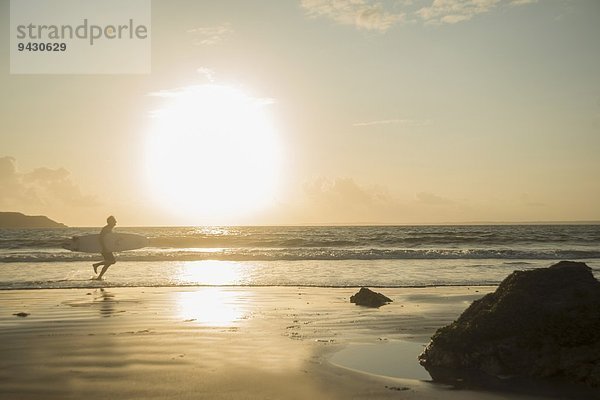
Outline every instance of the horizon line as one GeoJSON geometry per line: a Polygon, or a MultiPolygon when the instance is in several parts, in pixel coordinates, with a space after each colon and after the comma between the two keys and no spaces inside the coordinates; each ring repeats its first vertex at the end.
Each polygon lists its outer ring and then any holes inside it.
{"type": "MultiPolygon", "coordinates": [[[[308,223],[286,224],[214,224],[166,225],[120,225],[121,227],[134,228],[151,228],[170,227],[174,228],[195,227],[339,227],[351,227],[408,226],[466,226],[489,225],[600,225],[600,220],[559,220],[555,221],[480,221],[425,223],[376,223],[372,222],[360,223],[308,223]]],[[[68,225],[67,228],[93,228],[101,225],[68,225]]]]}

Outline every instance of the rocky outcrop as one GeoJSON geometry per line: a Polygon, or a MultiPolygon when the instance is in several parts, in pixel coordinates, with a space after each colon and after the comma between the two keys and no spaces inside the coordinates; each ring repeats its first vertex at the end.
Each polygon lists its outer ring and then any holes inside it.
{"type": "Polygon", "coordinates": [[[0,228],[59,228],[66,227],[66,225],[54,221],[45,216],[30,216],[15,212],[0,212],[0,228]]]}
{"type": "Polygon", "coordinates": [[[420,362],[434,378],[445,371],[468,371],[487,376],[507,376],[525,378],[538,378],[585,384],[592,387],[600,387],[600,282],[593,277],[591,270],[585,263],[562,261],[550,267],[526,271],[515,271],[504,280],[495,291],[472,303],[455,322],[437,331],[426,349],[419,357],[420,362]]]}
{"type": "Polygon", "coordinates": [[[392,301],[391,299],[380,293],[374,292],[367,288],[362,287],[358,292],[350,297],[350,301],[358,305],[376,308],[380,307],[392,301]]]}

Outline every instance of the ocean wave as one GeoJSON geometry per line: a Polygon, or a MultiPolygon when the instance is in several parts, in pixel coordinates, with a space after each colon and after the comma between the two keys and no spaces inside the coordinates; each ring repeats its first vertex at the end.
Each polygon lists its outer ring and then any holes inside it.
{"type": "MultiPolygon", "coordinates": [[[[234,227],[126,228],[119,228],[118,231],[141,234],[149,238],[150,245],[157,248],[174,249],[197,248],[308,248],[351,248],[362,247],[369,248],[386,247],[390,248],[483,247],[496,248],[504,246],[514,247],[544,245],[553,245],[558,248],[580,245],[600,248],[600,225],[539,225],[499,226],[393,226],[349,227],[234,227]]],[[[68,229],[0,230],[0,250],[60,248],[62,244],[73,236],[97,233],[97,228],[72,228],[68,229]]]]}
{"type": "MultiPolygon", "coordinates": [[[[493,259],[516,260],[593,259],[600,258],[600,251],[572,249],[554,250],[470,249],[398,249],[376,248],[362,249],[330,248],[316,248],[312,249],[298,248],[272,249],[211,249],[211,251],[199,251],[192,249],[174,251],[156,248],[121,253],[117,255],[118,260],[127,261],[189,261],[212,260],[235,261],[288,261],[311,260],[369,260],[422,259],[493,259]]],[[[0,261],[5,263],[14,262],[62,262],[95,260],[99,258],[99,254],[79,253],[58,250],[50,252],[43,251],[33,252],[8,252],[0,253],[0,261]]]]}

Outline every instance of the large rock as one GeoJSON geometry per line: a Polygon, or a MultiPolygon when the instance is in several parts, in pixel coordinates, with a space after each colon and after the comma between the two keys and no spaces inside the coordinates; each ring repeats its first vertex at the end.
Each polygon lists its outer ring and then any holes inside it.
{"type": "Polygon", "coordinates": [[[380,293],[374,292],[367,288],[362,287],[358,292],[350,297],[350,301],[358,305],[376,308],[380,307],[392,301],[391,299],[380,293]]]}
{"type": "Polygon", "coordinates": [[[437,331],[426,349],[419,357],[420,362],[433,376],[449,371],[469,371],[488,376],[508,376],[526,378],[551,378],[558,381],[581,383],[594,387],[600,387],[600,282],[593,277],[591,270],[585,263],[562,261],[550,267],[526,271],[515,271],[504,280],[495,291],[472,303],[455,322],[437,331]]]}

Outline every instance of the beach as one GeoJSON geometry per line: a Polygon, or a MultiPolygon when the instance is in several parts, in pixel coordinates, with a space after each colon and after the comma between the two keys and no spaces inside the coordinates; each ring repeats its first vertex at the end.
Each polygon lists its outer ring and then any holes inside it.
{"type": "MultiPolygon", "coordinates": [[[[373,398],[442,399],[466,398],[489,399],[506,398],[506,394],[458,390],[426,380],[382,374],[335,364],[336,354],[369,345],[375,350],[398,348],[396,344],[407,343],[423,347],[437,328],[451,322],[474,300],[494,290],[495,286],[475,287],[385,288],[378,290],[394,300],[377,310],[350,304],[349,298],[358,288],[261,287],[113,288],[18,290],[2,291],[0,299],[3,311],[0,317],[0,397],[7,399],[76,399],[141,398],[214,399],[240,398],[251,399],[369,399],[373,398]],[[13,315],[21,312],[27,313],[26,318],[13,315]]],[[[412,354],[397,358],[397,365],[422,369],[412,354]]],[[[535,398],[512,394],[509,398],[535,398]]]]}
{"type": "Polygon", "coordinates": [[[60,245],[71,236],[96,232],[88,228],[0,230],[0,398],[5,399],[196,399],[200,398],[265,399],[450,399],[543,398],[544,391],[476,391],[471,387],[458,389],[435,382],[416,359],[437,329],[454,321],[473,301],[495,290],[498,284],[514,270],[529,271],[549,266],[561,257],[584,260],[598,279],[600,275],[599,226],[550,226],[253,227],[217,227],[119,228],[123,231],[148,236],[150,247],[116,254],[117,263],[109,269],[103,281],[95,280],[91,265],[100,255],[68,251],[60,245]],[[350,297],[364,285],[394,300],[377,310],[350,304],[350,297]]]}

